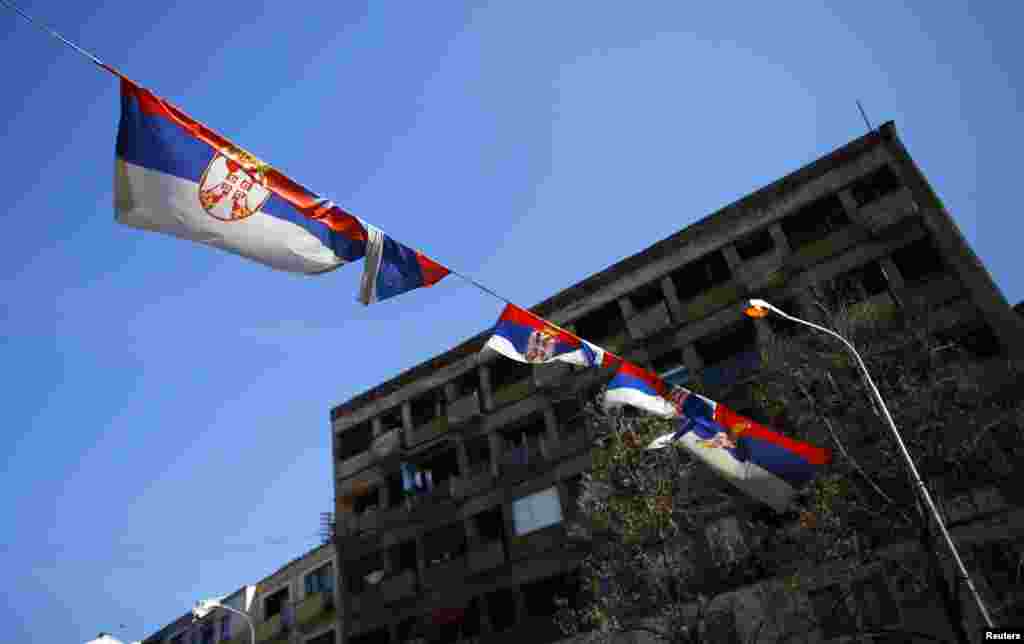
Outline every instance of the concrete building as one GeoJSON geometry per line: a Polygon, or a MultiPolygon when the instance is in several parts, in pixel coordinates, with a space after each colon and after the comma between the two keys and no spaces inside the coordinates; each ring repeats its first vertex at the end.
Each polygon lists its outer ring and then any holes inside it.
{"type": "MultiPolygon", "coordinates": [[[[255,585],[245,586],[223,599],[223,603],[248,615],[253,624],[257,641],[278,644],[334,644],[340,619],[334,608],[338,605],[336,583],[338,565],[333,544],[325,544],[310,551],[285,565],[255,585]]],[[[144,644],[249,644],[253,636],[244,618],[227,610],[217,609],[200,621],[194,620],[190,611],[144,640],[144,644]]]]}
{"type": "MultiPolygon", "coordinates": [[[[480,351],[488,335],[483,333],[331,409],[338,549],[340,555],[338,644],[376,644],[424,641],[547,642],[561,637],[550,621],[553,593],[572,592],[572,573],[585,553],[566,533],[583,473],[590,465],[591,439],[573,421],[577,410],[563,392],[596,386],[607,374],[560,365],[529,366],[480,351]]],[[[799,316],[807,303],[810,285],[843,277],[864,303],[898,307],[923,297],[940,331],[970,340],[978,355],[1024,355],[1023,319],[1015,314],[900,141],[891,122],[535,306],[532,311],[675,381],[698,380],[710,396],[757,370],[757,345],[774,332],[771,321],[744,318],[739,303],[745,297],[760,296],[799,316]]],[[[744,538],[736,520],[725,515],[708,521],[716,543],[744,538]]],[[[750,590],[763,615],[791,609],[769,605],[778,592],[750,590]]],[[[1007,508],[1002,491],[986,490],[978,503],[1007,508]]],[[[901,619],[910,613],[895,607],[885,619],[901,619]]],[[[880,592],[885,583],[871,578],[869,592],[880,592]]]]}

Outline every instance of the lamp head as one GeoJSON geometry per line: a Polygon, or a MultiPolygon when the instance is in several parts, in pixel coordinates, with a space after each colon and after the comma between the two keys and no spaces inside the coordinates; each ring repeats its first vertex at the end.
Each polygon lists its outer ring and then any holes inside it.
{"type": "Polygon", "coordinates": [[[750,299],[748,302],[748,306],[744,309],[744,313],[751,318],[762,318],[766,317],[775,310],[774,307],[763,299],[750,299]]]}

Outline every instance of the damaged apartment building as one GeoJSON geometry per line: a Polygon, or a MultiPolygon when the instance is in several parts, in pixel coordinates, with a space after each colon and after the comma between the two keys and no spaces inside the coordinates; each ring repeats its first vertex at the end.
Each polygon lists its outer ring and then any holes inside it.
{"type": "MultiPolygon", "coordinates": [[[[486,331],[331,410],[339,570],[337,644],[397,644],[407,642],[550,642],[563,638],[551,618],[556,609],[553,597],[575,593],[574,573],[587,549],[567,534],[584,472],[590,467],[593,440],[577,422],[578,402],[565,400],[564,392],[596,387],[604,373],[556,364],[531,366],[482,352],[486,331]]],[[[1021,317],[1014,313],[900,141],[891,122],[531,308],[536,313],[679,384],[697,377],[708,395],[753,376],[758,368],[758,346],[778,330],[770,320],[753,320],[741,314],[744,297],[762,296],[797,316],[807,312],[810,286],[838,278],[855,285],[855,299],[874,306],[895,307],[923,297],[940,332],[965,340],[977,356],[1022,355],[1021,317]]],[[[881,576],[863,585],[875,609],[865,618],[886,625],[909,619],[912,612],[881,576]]],[[[742,541],[742,526],[727,516],[708,528],[709,539],[723,529],[742,541]]],[[[986,490],[968,503],[1002,507],[1007,503],[999,490],[986,490]]],[[[777,610],[766,597],[754,612],[777,610]]],[[[738,617],[732,632],[744,631],[738,617]]]]}

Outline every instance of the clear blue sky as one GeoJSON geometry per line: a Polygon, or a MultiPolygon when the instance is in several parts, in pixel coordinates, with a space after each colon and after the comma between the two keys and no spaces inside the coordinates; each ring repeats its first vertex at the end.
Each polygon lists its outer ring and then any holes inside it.
{"type": "MultiPolygon", "coordinates": [[[[875,124],[890,119],[1011,302],[1024,299],[1020,254],[1021,53],[1018,3],[634,3],[625,11],[582,2],[397,3],[63,2],[25,1],[25,8],[248,149],[378,226],[527,307],[864,133],[854,100],[861,98],[875,124]]],[[[4,89],[0,113],[5,208],[0,273],[0,362],[5,366],[0,482],[3,641],[83,642],[105,628],[127,641],[151,632],[184,612],[196,598],[224,593],[257,580],[316,543],[319,513],[332,509],[329,408],[493,324],[501,305],[455,278],[366,309],[354,302],[362,263],[314,279],[279,273],[214,250],[116,225],[112,213],[113,150],[119,108],[116,82],[6,10],[0,10],[4,89]]]]}

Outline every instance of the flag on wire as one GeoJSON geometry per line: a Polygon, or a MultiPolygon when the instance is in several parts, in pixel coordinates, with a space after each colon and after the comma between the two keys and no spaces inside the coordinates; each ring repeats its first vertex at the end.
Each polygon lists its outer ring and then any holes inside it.
{"type": "Polygon", "coordinates": [[[670,387],[655,374],[627,361],[622,361],[607,387],[604,403],[605,407],[629,405],[658,416],[678,419],[677,429],[654,440],[647,449],[660,449],[676,442],[743,492],[781,511],[788,506],[797,488],[814,477],[820,467],[831,462],[831,451],[788,438],[738,414],[725,406],[681,387],[670,387]]]}
{"type": "Polygon", "coordinates": [[[449,270],[424,255],[397,242],[383,232],[369,224],[362,222],[367,232],[366,260],[360,290],[359,301],[366,305],[387,299],[416,288],[431,286],[449,274],[449,270]]]}
{"type": "Polygon", "coordinates": [[[123,78],[121,82],[122,109],[118,133],[115,190],[116,221],[132,227],[158,232],[220,248],[283,271],[314,274],[330,270],[364,256],[366,232],[357,219],[329,201],[319,197],[145,89],[123,78]]]}
{"type": "Polygon", "coordinates": [[[608,366],[614,356],[603,349],[581,339],[522,308],[508,303],[497,322],[485,346],[513,360],[534,364],[539,364],[559,361],[582,366],[608,366]]]}

